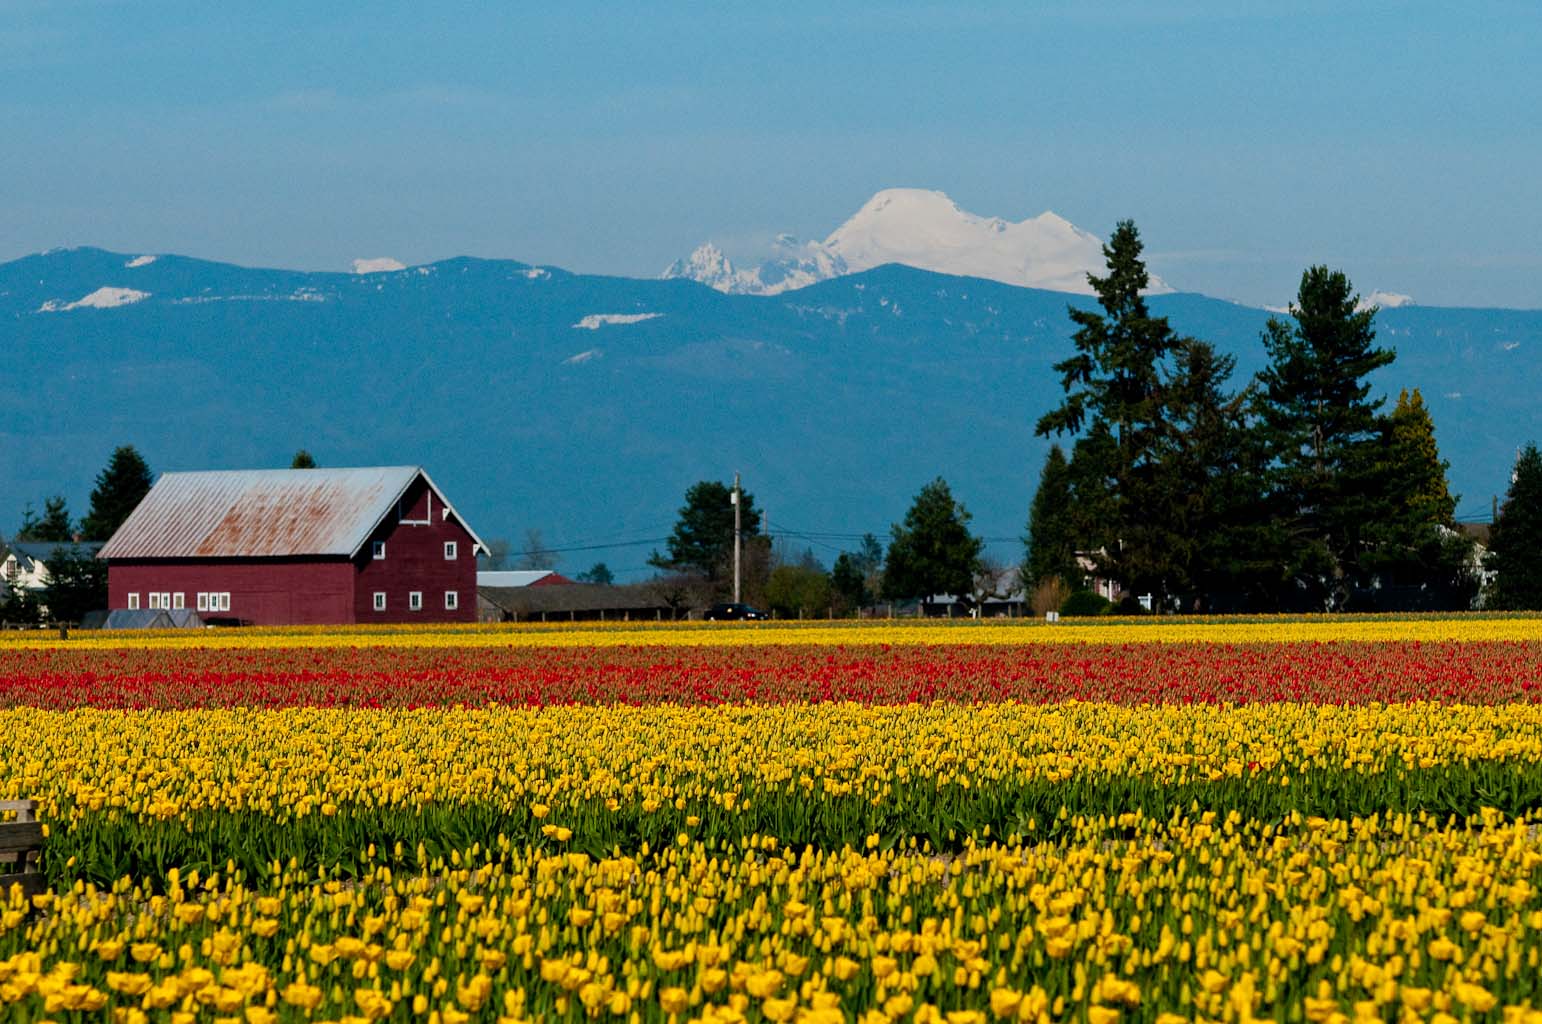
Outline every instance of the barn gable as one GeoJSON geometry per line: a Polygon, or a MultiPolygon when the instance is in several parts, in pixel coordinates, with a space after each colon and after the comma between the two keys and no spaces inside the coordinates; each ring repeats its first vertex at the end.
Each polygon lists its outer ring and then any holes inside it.
{"type": "Polygon", "coordinates": [[[402,499],[419,479],[424,481],[435,515],[458,522],[471,537],[477,550],[486,547],[420,467],[402,467],[166,473],[98,554],[108,560],[243,558],[354,557],[384,521],[403,516],[402,499]]]}

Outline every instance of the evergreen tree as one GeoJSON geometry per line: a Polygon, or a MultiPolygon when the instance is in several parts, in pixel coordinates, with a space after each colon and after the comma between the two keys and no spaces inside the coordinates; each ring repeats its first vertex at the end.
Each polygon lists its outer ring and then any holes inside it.
{"type": "Polygon", "coordinates": [[[1262,526],[1260,473],[1264,459],[1249,430],[1246,412],[1248,394],[1225,390],[1236,363],[1234,356],[1220,354],[1208,343],[1187,338],[1178,349],[1169,386],[1168,421],[1161,459],[1162,518],[1172,527],[1173,590],[1182,595],[1182,610],[1193,611],[1244,604],[1259,575],[1269,573],[1271,562],[1258,556],[1262,526]]]}
{"type": "Polygon", "coordinates": [[[150,469],[138,452],[131,446],[121,446],[113,452],[108,464],[97,477],[90,498],[90,509],[80,525],[83,536],[86,541],[106,541],[129,516],[149,491],[153,482],[150,469]]]}
{"type": "Polygon", "coordinates": [[[847,552],[841,552],[834,563],[830,577],[831,590],[839,598],[844,611],[859,609],[871,603],[872,595],[868,588],[867,580],[857,557],[847,552]]]}
{"type": "Polygon", "coordinates": [[[595,563],[590,569],[578,574],[575,578],[576,582],[600,585],[614,585],[614,575],[605,562],[601,561],[595,563]]]}
{"type": "Polygon", "coordinates": [[[1072,515],[1072,484],[1071,467],[1059,445],[1054,443],[1049,450],[1031,506],[1022,576],[1025,588],[1031,589],[1043,583],[1058,579],[1068,587],[1079,581],[1080,573],[1076,560],[1077,542],[1072,515]]]}
{"type": "Polygon", "coordinates": [[[1492,529],[1487,568],[1496,574],[1487,602],[1488,607],[1505,610],[1542,610],[1542,455],[1534,442],[1527,444],[1518,457],[1507,494],[1492,529]]]}
{"type": "MultiPolygon", "coordinates": [[[[1094,424],[1086,435],[1074,442],[1069,468],[1072,532],[1078,550],[1094,554],[1107,550],[1116,536],[1118,511],[1114,489],[1114,474],[1117,460],[1116,443],[1106,423],[1094,424]]],[[[1070,581],[1074,590],[1081,584],[1078,579],[1070,581]]]]}
{"type": "Polygon", "coordinates": [[[1182,342],[1165,318],[1152,316],[1141,293],[1149,284],[1138,233],[1132,221],[1121,221],[1103,251],[1108,270],[1107,276],[1088,275],[1103,313],[1070,308],[1070,317],[1079,326],[1073,337],[1077,353],[1056,365],[1066,397],[1062,405],[1039,418],[1035,431],[1042,435],[1080,432],[1086,425],[1107,427],[1114,442],[1110,477],[1113,515],[1098,562],[1100,570],[1125,584],[1130,589],[1164,597],[1174,583],[1175,567],[1170,557],[1175,539],[1174,525],[1163,518],[1161,447],[1166,428],[1168,392],[1165,367],[1182,342]]]}
{"type": "Polygon", "coordinates": [[[1342,603],[1364,547],[1365,528],[1388,513],[1386,495],[1378,483],[1380,399],[1371,400],[1368,375],[1394,361],[1394,351],[1375,347],[1374,308],[1359,309],[1359,299],[1344,273],[1316,265],[1304,272],[1291,314],[1295,325],[1271,317],[1262,336],[1270,363],[1259,375],[1256,409],[1272,466],[1268,501],[1275,515],[1271,527],[1275,554],[1283,566],[1284,589],[1305,593],[1310,604],[1321,607],[1342,603]]]}
{"type": "Polygon", "coordinates": [[[1384,515],[1365,526],[1365,550],[1360,559],[1360,568],[1386,584],[1423,587],[1429,594],[1425,606],[1467,607],[1474,593],[1470,570],[1472,542],[1453,527],[1457,499],[1450,493],[1447,480],[1448,463],[1440,457],[1432,419],[1418,389],[1411,392],[1403,389],[1391,414],[1381,419],[1381,458],[1378,485],[1386,498],[1384,515]]]}
{"type": "MultiPolygon", "coordinates": [[[[652,553],[649,564],[662,569],[697,573],[713,582],[731,572],[734,537],[734,510],[731,500],[732,488],[717,481],[701,481],[688,488],[675,528],[667,541],[667,554],[652,553]]],[[[746,541],[760,532],[761,513],[754,506],[753,495],[742,491],[741,530],[746,541]]]]}
{"type": "Polygon", "coordinates": [[[29,502],[24,512],[22,523],[13,540],[26,542],[68,542],[73,540],[74,530],[72,526],[65,498],[60,495],[45,499],[42,517],[37,516],[29,502]]]}
{"type": "Polygon", "coordinates": [[[946,482],[940,477],[921,488],[902,524],[893,524],[883,583],[883,596],[900,599],[948,594],[963,598],[971,593],[975,571],[979,564],[983,543],[969,532],[970,515],[961,503],[956,503],[946,482]]]}
{"type": "Polygon", "coordinates": [[[317,464],[314,458],[308,450],[302,449],[295,453],[290,466],[291,469],[313,469],[317,468],[317,464]]]}
{"type": "Polygon", "coordinates": [[[88,612],[107,608],[108,602],[108,568],[106,563],[87,553],[63,549],[54,552],[47,562],[48,582],[41,601],[47,606],[49,618],[56,622],[79,623],[88,612]]]}

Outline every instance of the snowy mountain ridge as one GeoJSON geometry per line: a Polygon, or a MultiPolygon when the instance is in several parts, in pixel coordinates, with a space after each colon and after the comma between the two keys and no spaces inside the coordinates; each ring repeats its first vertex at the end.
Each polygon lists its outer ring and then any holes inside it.
{"type": "MultiPolygon", "coordinates": [[[[939,273],[982,278],[1007,284],[1090,295],[1086,274],[1104,270],[1102,240],[1050,211],[1018,222],[976,215],[962,209],[943,192],[909,187],[880,190],[822,242],[802,242],[788,235],[777,236],[773,257],[751,269],[738,268],[710,241],[664,271],[663,278],[688,278],[730,294],[776,294],[893,262],[939,273]]],[[[1150,293],[1165,293],[1173,290],[1153,275],[1150,293]]]]}

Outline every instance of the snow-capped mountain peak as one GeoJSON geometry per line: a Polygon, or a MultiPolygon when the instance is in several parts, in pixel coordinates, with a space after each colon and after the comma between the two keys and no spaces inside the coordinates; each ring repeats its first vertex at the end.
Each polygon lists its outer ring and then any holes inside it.
{"type": "Polygon", "coordinates": [[[353,259],[351,266],[353,273],[357,275],[400,271],[406,269],[405,264],[393,258],[387,257],[353,259]]]}
{"type": "MultiPolygon", "coordinates": [[[[689,277],[722,291],[768,294],[797,288],[843,274],[859,272],[890,262],[938,272],[989,279],[1015,285],[1088,294],[1087,273],[1104,269],[1101,240],[1051,211],[1018,222],[968,213],[942,191],[894,187],[878,192],[822,242],[801,243],[786,234],[777,238],[773,257],[753,270],[734,269],[714,246],[703,246],[686,261],[678,261],[665,272],[665,277],[689,277]]],[[[1171,291],[1159,278],[1152,277],[1150,292],[1171,291]]]]}
{"type": "Polygon", "coordinates": [[[685,278],[692,279],[721,291],[729,292],[738,291],[739,275],[726,255],[712,242],[708,241],[699,246],[685,259],[675,261],[661,276],[666,279],[685,278]]]}
{"type": "Polygon", "coordinates": [[[1406,294],[1380,290],[1376,290],[1361,298],[1357,308],[1362,310],[1374,307],[1382,309],[1390,309],[1413,305],[1417,304],[1412,296],[1406,294]]]}

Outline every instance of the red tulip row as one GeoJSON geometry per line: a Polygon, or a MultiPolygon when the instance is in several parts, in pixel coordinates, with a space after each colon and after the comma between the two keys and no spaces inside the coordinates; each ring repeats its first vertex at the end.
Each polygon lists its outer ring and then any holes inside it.
{"type": "Polygon", "coordinates": [[[762,702],[1097,701],[1120,703],[1358,703],[1436,700],[1491,704],[1542,700],[1542,641],[1537,642],[1073,645],[842,647],[391,648],[208,650],[204,649],[0,650],[0,706],[151,708],[326,706],[403,706],[762,702]]]}

